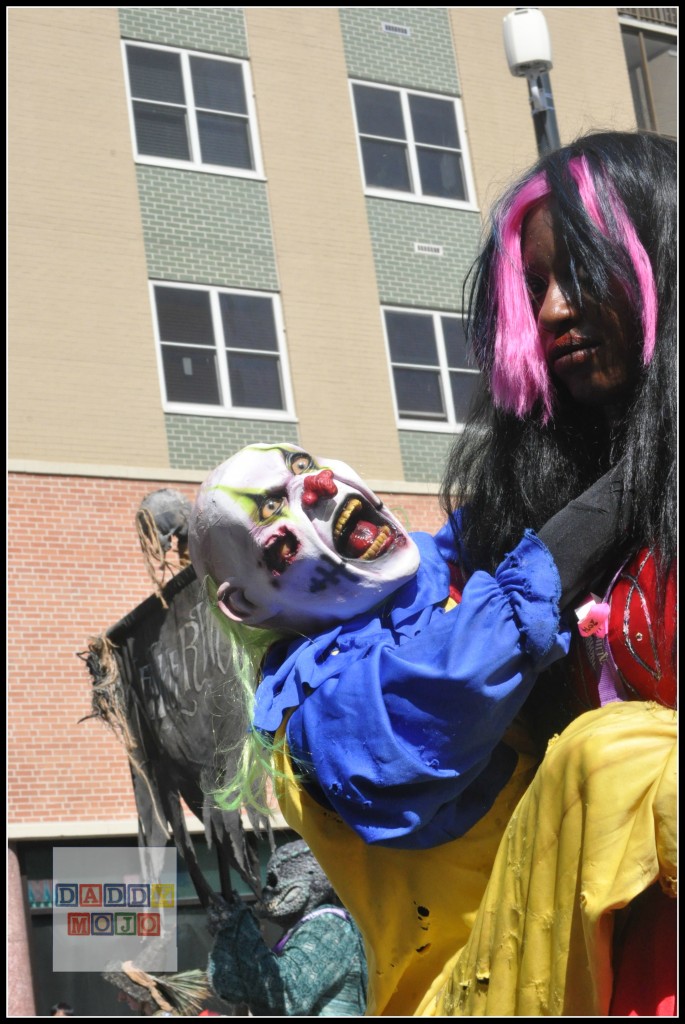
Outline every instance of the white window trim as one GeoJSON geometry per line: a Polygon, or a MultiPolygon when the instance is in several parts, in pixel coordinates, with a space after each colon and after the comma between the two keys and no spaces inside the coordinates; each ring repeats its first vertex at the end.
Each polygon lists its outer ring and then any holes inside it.
{"type": "Polygon", "coordinates": [[[619,24],[626,27],[639,28],[645,31],[657,34],[670,36],[675,39],[678,35],[678,28],[673,26],[664,25],[660,23],[641,19],[624,15],[619,15],[619,24]]]}
{"type": "Polygon", "coordinates": [[[476,369],[465,368],[449,371],[441,321],[441,317],[446,317],[464,320],[464,314],[443,310],[432,310],[416,307],[407,307],[384,305],[381,309],[381,317],[388,368],[391,384],[396,426],[398,430],[444,433],[452,433],[463,430],[465,422],[457,420],[454,410],[450,380],[450,372],[456,372],[478,376],[480,372],[476,369]],[[400,416],[393,371],[395,367],[435,372],[436,366],[398,363],[392,361],[385,312],[393,312],[427,316],[432,317],[438,355],[438,367],[440,384],[447,417],[446,420],[417,419],[400,416]]]}
{"type": "MultiPolygon", "coordinates": [[[[365,195],[399,201],[474,211],[478,211],[474,179],[472,173],[466,128],[461,101],[458,97],[387,84],[356,79],[349,79],[350,99],[355,128],[357,151],[360,170],[365,195]],[[393,91],[399,93],[406,135],[407,147],[412,183],[419,186],[420,178],[413,129],[408,98],[409,94],[450,101],[454,106],[458,131],[464,176],[468,198],[464,200],[453,200],[432,196],[425,196],[415,191],[407,192],[397,190],[366,186],[361,139],[363,134],[359,128],[354,97],[354,85],[393,91]]],[[[387,138],[391,142],[400,143],[404,140],[387,138]]],[[[457,152],[449,147],[441,147],[449,152],[457,152]]],[[[432,146],[435,150],[441,148],[437,146],[432,146]]]]}
{"type": "MultiPolygon", "coordinates": [[[[166,280],[150,279],[149,288],[160,390],[163,412],[205,417],[254,419],[277,422],[297,422],[294,410],[294,401],[285,338],[285,330],[279,294],[270,292],[205,285],[199,285],[166,280]],[[162,287],[209,292],[219,379],[218,383],[220,394],[225,401],[221,406],[213,405],[173,402],[166,399],[166,385],[162,355],[162,345],[171,345],[175,343],[162,342],[159,330],[155,292],[156,287],[162,287]],[[233,294],[267,298],[272,301],[277,341],[277,351],[265,353],[266,357],[278,358],[285,410],[273,410],[261,407],[233,407],[230,403],[230,384],[225,354],[226,348],[218,297],[222,294],[233,294]]],[[[245,350],[255,355],[255,350],[245,350]]],[[[238,348],[230,351],[243,351],[238,348]]],[[[206,350],[209,346],[200,346],[206,350]]]]}
{"type": "Polygon", "coordinates": [[[263,166],[250,66],[247,61],[218,54],[167,46],[135,40],[122,39],[121,46],[133,153],[137,164],[196,171],[224,176],[266,180],[263,166]],[[188,161],[138,154],[132,91],[130,86],[126,49],[133,46],[145,49],[152,49],[180,54],[181,70],[187,109],[191,151],[199,156],[188,161]],[[236,64],[242,67],[244,87],[246,96],[248,129],[255,165],[254,169],[223,167],[219,165],[202,163],[196,116],[197,107],[195,103],[189,59],[193,56],[236,64]]]}

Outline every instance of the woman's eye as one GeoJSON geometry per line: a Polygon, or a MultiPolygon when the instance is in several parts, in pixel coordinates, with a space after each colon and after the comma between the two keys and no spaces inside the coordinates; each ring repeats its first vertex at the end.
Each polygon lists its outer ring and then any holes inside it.
{"type": "Polygon", "coordinates": [[[314,460],[308,455],[304,453],[296,455],[292,459],[290,465],[291,470],[294,475],[300,475],[308,471],[314,467],[314,460]]]}
{"type": "Polygon", "coordinates": [[[587,270],[582,264],[578,264],[576,267],[577,280],[581,290],[590,297],[595,298],[599,296],[594,281],[587,270]]]}
{"type": "Polygon", "coordinates": [[[264,520],[268,519],[282,511],[285,505],[285,497],[272,497],[266,499],[261,505],[259,510],[260,518],[264,520]]]}
{"type": "Polygon", "coordinates": [[[547,283],[544,278],[534,275],[528,275],[526,278],[526,285],[530,296],[534,303],[539,304],[544,297],[547,287],[547,283]]]}

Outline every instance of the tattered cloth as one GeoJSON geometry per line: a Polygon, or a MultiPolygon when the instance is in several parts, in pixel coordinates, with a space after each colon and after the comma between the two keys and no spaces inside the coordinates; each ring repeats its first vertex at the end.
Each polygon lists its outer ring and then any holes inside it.
{"type": "Polygon", "coordinates": [[[148,846],[165,845],[171,831],[204,905],[211,899],[212,891],[199,869],[185,824],[181,798],[204,825],[208,841],[219,847],[224,868],[234,867],[254,890],[261,886],[255,852],[246,840],[239,811],[225,812],[216,807],[211,794],[233,776],[248,724],[247,712],[233,671],[230,651],[212,620],[200,582],[191,565],[178,574],[163,588],[163,603],[154,594],[90,644],[86,661],[93,680],[93,711],[115,730],[129,756],[143,843],[148,846]]]}

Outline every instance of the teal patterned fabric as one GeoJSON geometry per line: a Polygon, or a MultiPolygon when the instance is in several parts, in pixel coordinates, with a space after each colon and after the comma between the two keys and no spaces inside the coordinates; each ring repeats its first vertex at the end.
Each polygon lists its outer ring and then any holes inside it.
{"type": "Polygon", "coordinates": [[[245,904],[235,904],[216,937],[208,967],[210,981],[218,996],[231,1003],[245,1003],[254,1016],[363,1016],[366,1008],[367,970],[361,935],[349,915],[341,915],[339,907],[325,904],[294,926],[278,954],[264,943],[257,920],[245,904]]]}

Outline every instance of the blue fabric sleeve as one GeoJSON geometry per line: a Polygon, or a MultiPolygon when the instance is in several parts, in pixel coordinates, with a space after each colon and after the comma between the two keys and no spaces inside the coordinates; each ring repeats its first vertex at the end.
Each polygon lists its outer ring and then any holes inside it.
{"type": "Polygon", "coordinates": [[[462,835],[485,814],[512,773],[517,756],[500,742],[531,690],[538,672],[568,651],[569,633],[560,631],[558,604],[560,585],[555,564],[542,542],[529,530],[515,550],[506,557],[493,576],[477,571],[464,588],[461,604],[449,612],[437,610],[425,629],[399,646],[385,639],[364,652],[363,658],[314,690],[291,715],[286,731],[290,750],[303,775],[303,782],[319,788],[325,799],[366,842],[412,848],[437,845],[462,835]]]}

